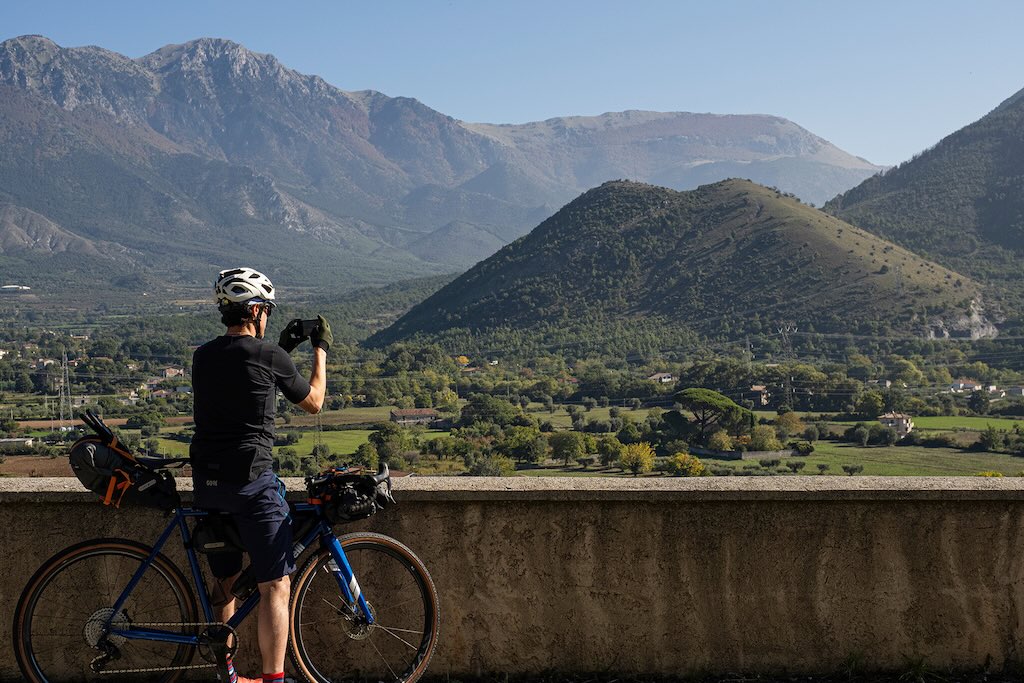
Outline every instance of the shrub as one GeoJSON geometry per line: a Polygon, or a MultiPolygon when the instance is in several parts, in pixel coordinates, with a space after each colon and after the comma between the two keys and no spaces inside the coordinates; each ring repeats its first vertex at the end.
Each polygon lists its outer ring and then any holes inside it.
{"type": "Polygon", "coordinates": [[[830,470],[830,465],[826,463],[820,463],[816,465],[820,475],[824,475],[826,471],[830,470]]]}
{"type": "Polygon", "coordinates": [[[758,461],[760,466],[765,469],[769,469],[777,467],[780,465],[781,460],[776,458],[763,458],[758,461]]]}
{"type": "Polygon", "coordinates": [[[634,476],[642,472],[650,472],[653,468],[655,455],[651,445],[645,442],[628,444],[624,446],[620,459],[620,463],[624,471],[628,468],[634,475],[634,476]]]}
{"type": "Polygon", "coordinates": [[[720,451],[731,451],[733,448],[732,440],[724,430],[720,430],[712,434],[708,441],[707,447],[711,450],[720,451]]]}
{"type": "Polygon", "coordinates": [[[749,449],[755,451],[777,451],[782,449],[782,445],[778,440],[775,430],[772,426],[766,425],[758,425],[753,428],[751,438],[749,449]]]}
{"type": "Polygon", "coordinates": [[[842,468],[848,475],[852,476],[859,473],[859,472],[863,471],[863,466],[856,464],[852,465],[843,465],[842,468]]]}
{"type": "Polygon", "coordinates": [[[509,476],[513,474],[515,469],[514,462],[509,458],[502,456],[494,455],[491,455],[476,459],[469,469],[469,473],[474,476],[509,476]]]}
{"type": "Polygon", "coordinates": [[[690,454],[679,452],[672,456],[669,463],[669,471],[676,476],[682,476],[689,477],[702,476],[706,474],[706,467],[698,458],[690,454]]]}
{"type": "Polygon", "coordinates": [[[791,444],[797,455],[803,456],[807,456],[814,452],[814,447],[812,443],[807,441],[802,441],[791,444]]]}
{"type": "Polygon", "coordinates": [[[806,463],[805,461],[787,461],[786,466],[791,471],[795,474],[805,467],[806,463]]]}

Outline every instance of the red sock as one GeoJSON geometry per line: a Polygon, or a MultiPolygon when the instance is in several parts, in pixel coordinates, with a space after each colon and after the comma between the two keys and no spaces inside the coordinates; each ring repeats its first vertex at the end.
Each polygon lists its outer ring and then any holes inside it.
{"type": "Polygon", "coordinates": [[[263,673],[262,676],[263,683],[285,683],[285,675],[284,671],[279,673],[263,673]]]}

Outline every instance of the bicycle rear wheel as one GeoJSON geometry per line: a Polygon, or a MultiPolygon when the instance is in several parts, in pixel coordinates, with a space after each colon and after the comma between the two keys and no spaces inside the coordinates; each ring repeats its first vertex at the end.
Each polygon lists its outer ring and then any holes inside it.
{"type": "Polygon", "coordinates": [[[357,533],[338,537],[375,620],[370,625],[346,603],[331,568],[333,561],[329,553],[323,550],[311,557],[299,573],[292,596],[290,646],[296,668],[309,681],[317,683],[339,683],[343,681],[385,681],[409,683],[417,680],[426,669],[436,644],[439,630],[439,614],[436,590],[426,568],[410,549],[390,537],[372,533],[357,533]]]}
{"type": "MultiPolygon", "coordinates": [[[[112,607],[134,573],[153,551],[147,546],[123,539],[98,539],[71,546],[51,558],[35,573],[22,593],[15,612],[13,632],[15,656],[26,681],[33,682],[119,680],[170,683],[178,679],[183,671],[144,671],[140,670],[188,665],[196,649],[190,646],[102,635],[102,626],[113,613],[112,607]],[[89,665],[105,648],[113,654],[104,673],[94,673],[89,665]],[[134,670],[118,675],[111,672],[125,669],[134,670]]],[[[122,608],[111,620],[113,625],[195,623],[197,611],[194,597],[179,569],[158,553],[122,608]]],[[[182,632],[170,626],[155,627],[174,632],[182,632]]]]}

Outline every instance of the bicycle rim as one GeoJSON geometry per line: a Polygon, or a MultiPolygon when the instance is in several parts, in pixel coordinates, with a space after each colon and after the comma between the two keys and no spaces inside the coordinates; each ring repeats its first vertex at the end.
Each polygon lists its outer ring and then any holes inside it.
{"type": "MultiPolygon", "coordinates": [[[[182,671],[137,672],[120,675],[98,674],[90,670],[90,662],[102,653],[96,646],[103,637],[99,632],[105,619],[113,614],[112,607],[133,574],[147,557],[151,549],[127,541],[105,540],[71,547],[52,558],[33,576],[18,602],[13,633],[16,657],[26,680],[34,682],[113,680],[170,683],[181,677],[182,671]]],[[[157,556],[112,622],[121,626],[145,623],[191,623],[196,621],[194,599],[179,571],[162,556],[157,556]]],[[[195,652],[192,646],[111,637],[117,656],[108,662],[107,669],[139,669],[187,665],[195,652]]],[[[174,627],[154,627],[175,632],[174,627]]]]}
{"type": "Polygon", "coordinates": [[[367,625],[352,617],[344,602],[337,580],[330,570],[332,560],[328,551],[322,551],[309,560],[300,573],[292,599],[291,616],[291,649],[297,670],[309,680],[318,683],[338,683],[352,681],[385,681],[409,683],[418,679],[426,669],[437,640],[439,625],[438,601],[433,582],[421,561],[403,544],[383,535],[365,533],[345,535],[339,538],[362,592],[375,616],[374,625],[367,625]]]}

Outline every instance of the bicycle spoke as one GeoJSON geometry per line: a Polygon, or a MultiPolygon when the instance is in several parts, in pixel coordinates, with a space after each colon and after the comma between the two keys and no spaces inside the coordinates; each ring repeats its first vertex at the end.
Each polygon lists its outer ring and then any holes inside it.
{"type": "MultiPolygon", "coordinates": [[[[386,627],[375,624],[378,629],[382,630],[403,643],[412,650],[416,650],[416,646],[410,643],[393,632],[393,630],[386,627]]],[[[413,633],[417,633],[414,631],[405,630],[406,632],[413,633]]],[[[402,629],[393,629],[396,630],[404,630],[402,629]]]]}
{"type": "Polygon", "coordinates": [[[391,673],[393,677],[398,678],[398,675],[394,671],[390,664],[374,643],[373,644],[372,639],[369,640],[371,645],[380,657],[391,673]]]}

